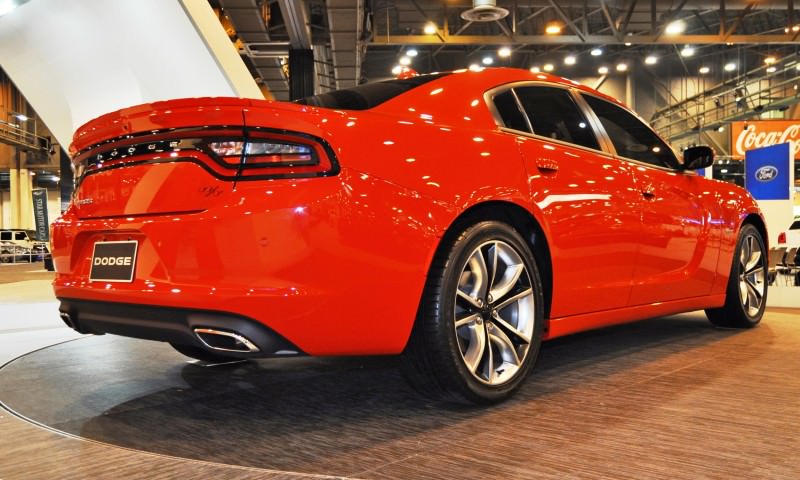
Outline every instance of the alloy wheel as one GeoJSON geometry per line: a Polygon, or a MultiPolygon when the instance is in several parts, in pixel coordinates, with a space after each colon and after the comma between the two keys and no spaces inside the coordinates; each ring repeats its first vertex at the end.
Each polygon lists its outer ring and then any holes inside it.
{"type": "Polygon", "coordinates": [[[739,290],[741,303],[748,316],[753,317],[757,315],[761,308],[764,297],[765,287],[765,258],[757,238],[751,234],[744,238],[741,247],[739,258],[739,290]]]}
{"type": "Polygon", "coordinates": [[[495,240],[481,244],[471,253],[462,269],[458,282],[454,311],[456,337],[463,362],[472,375],[482,383],[494,386],[503,384],[513,378],[523,365],[529,352],[535,324],[534,295],[530,275],[520,254],[506,242],[495,240]]]}

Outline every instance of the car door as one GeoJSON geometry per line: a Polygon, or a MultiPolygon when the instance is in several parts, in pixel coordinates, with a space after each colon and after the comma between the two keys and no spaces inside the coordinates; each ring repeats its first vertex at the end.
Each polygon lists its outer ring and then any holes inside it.
{"type": "Polygon", "coordinates": [[[675,300],[709,294],[713,283],[718,253],[719,235],[709,211],[701,177],[692,172],[683,171],[672,149],[641,120],[621,107],[598,97],[586,94],[582,96],[599,120],[619,159],[629,162],[641,200],[639,213],[642,226],[629,305],[638,305],[675,300]]]}
{"type": "Polygon", "coordinates": [[[514,86],[494,94],[494,104],[508,132],[515,135],[527,169],[532,200],[543,216],[553,263],[553,295],[551,317],[556,318],[623,307],[627,304],[630,291],[640,226],[638,202],[631,167],[602,150],[590,123],[582,112],[569,89],[535,84],[514,86]]]}

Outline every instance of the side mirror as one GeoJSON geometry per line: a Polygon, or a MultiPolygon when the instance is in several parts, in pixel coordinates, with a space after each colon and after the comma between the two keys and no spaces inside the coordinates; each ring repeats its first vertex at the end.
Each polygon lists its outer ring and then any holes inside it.
{"type": "Polygon", "coordinates": [[[695,170],[705,168],[711,166],[713,163],[714,157],[714,153],[712,148],[708,146],[694,146],[686,149],[683,153],[684,158],[683,167],[684,170],[695,170]]]}

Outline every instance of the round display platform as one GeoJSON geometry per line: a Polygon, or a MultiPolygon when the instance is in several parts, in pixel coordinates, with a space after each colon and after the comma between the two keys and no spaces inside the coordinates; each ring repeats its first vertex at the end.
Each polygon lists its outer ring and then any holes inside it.
{"type": "Polygon", "coordinates": [[[185,458],[303,473],[368,478],[521,478],[563,478],[568,472],[615,472],[618,478],[661,470],[672,462],[703,463],[693,457],[732,432],[706,433],[699,440],[693,432],[698,415],[682,403],[687,400],[695,409],[712,408],[708,399],[687,397],[717,379],[716,372],[730,372],[745,355],[727,356],[725,349],[740,352],[746,342],[756,349],[771,332],[768,326],[742,333],[715,329],[697,312],[620,326],[546,342],[535,370],[513,399],[495,407],[468,407],[428,401],[409,388],[395,367],[396,358],[297,359],[269,359],[214,366],[192,364],[166,344],[111,336],[89,336],[36,351],[16,359],[0,369],[0,401],[19,416],[63,432],[123,447],[185,458]],[[683,368],[693,364],[694,376],[683,368]]]}

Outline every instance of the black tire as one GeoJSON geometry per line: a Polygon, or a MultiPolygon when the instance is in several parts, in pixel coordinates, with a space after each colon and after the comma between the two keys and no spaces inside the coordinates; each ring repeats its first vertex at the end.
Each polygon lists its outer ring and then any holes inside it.
{"type": "Polygon", "coordinates": [[[242,361],[242,359],[236,357],[223,355],[210,352],[199,347],[181,344],[169,343],[173,348],[180,353],[188,357],[208,363],[223,363],[237,361],[242,361]]]}
{"type": "Polygon", "coordinates": [[[705,310],[706,315],[711,323],[719,327],[736,328],[752,328],[760,322],[765,309],[768,289],[767,274],[767,254],[765,245],[762,235],[753,225],[746,224],[741,228],[734,253],[731,271],[726,291],[726,301],[723,307],[705,310]],[[746,290],[745,298],[742,298],[740,286],[746,290]]]}
{"type": "Polygon", "coordinates": [[[535,259],[521,235],[509,225],[495,221],[483,221],[467,227],[454,239],[444,241],[433,261],[411,336],[401,359],[401,366],[404,376],[413,387],[430,398],[470,404],[490,404],[499,402],[511,396],[532,369],[540,349],[544,318],[542,285],[535,259]],[[465,287],[473,288],[473,292],[480,292],[479,284],[485,286],[485,301],[480,301],[480,295],[466,295],[465,287]],[[480,269],[471,269],[483,261],[483,275],[476,275],[480,269]],[[525,267],[511,282],[520,265],[525,267]],[[498,295],[498,299],[492,299],[492,291],[498,295]],[[487,279],[479,282],[478,277],[487,279]]]}

